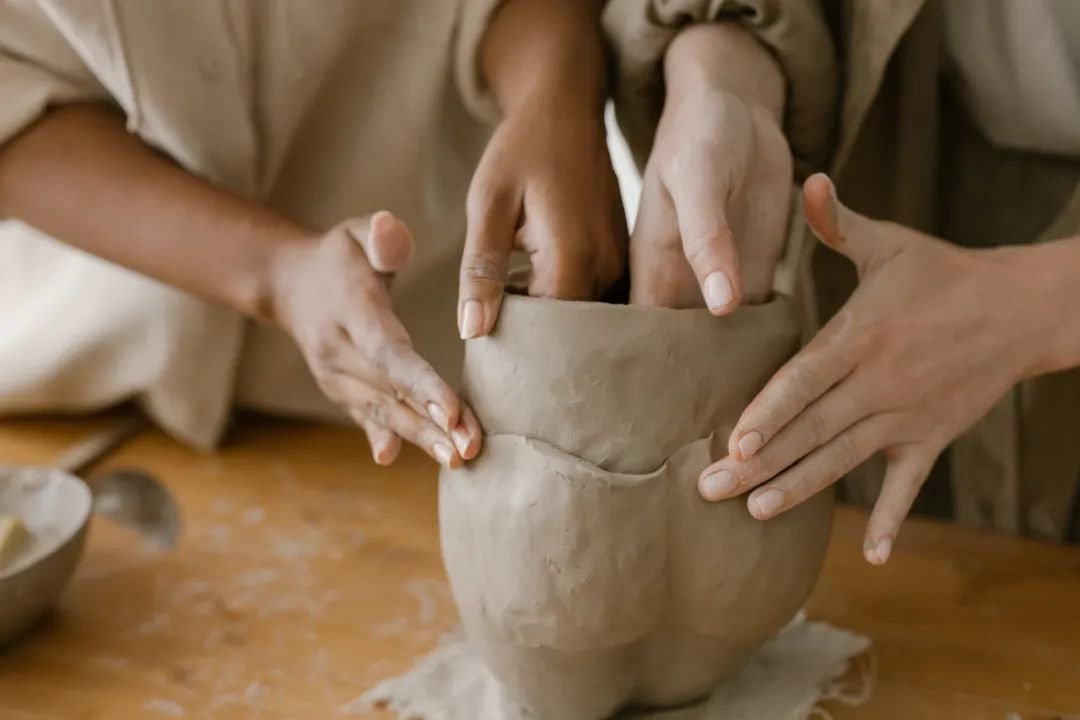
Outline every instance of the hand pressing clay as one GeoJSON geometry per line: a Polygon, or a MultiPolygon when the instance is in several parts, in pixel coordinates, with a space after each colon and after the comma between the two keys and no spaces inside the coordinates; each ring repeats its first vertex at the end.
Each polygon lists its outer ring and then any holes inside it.
{"type": "Polygon", "coordinates": [[[784,297],[719,319],[703,311],[555,301],[507,296],[494,335],[467,343],[464,393],[488,433],[483,454],[466,468],[441,474],[440,515],[444,557],[468,639],[513,700],[539,720],[600,720],[627,706],[668,707],[703,699],[792,618],[808,596],[819,572],[831,527],[832,499],[826,492],[765,524],[751,518],[743,498],[715,504],[702,501],[696,488],[698,474],[725,445],[728,432],[754,394],[797,347],[799,333],[793,307],[784,297]]]}
{"type": "Polygon", "coordinates": [[[10,515],[0,515],[0,572],[13,564],[15,559],[29,543],[29,533],[17,517],[10,515]]]}

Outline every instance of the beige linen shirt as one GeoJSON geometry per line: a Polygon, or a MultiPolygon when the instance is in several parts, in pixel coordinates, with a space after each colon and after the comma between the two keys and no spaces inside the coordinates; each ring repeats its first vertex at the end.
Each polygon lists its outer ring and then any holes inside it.
{"type": "MultiPolygon", "coordinates": [[[[197,176],[229,192],[264,203],[313,228],[327,228],[348,217],[388,208],[407,222],[417,239],[416,259],[394,284],[395,306],[422,353],[452,379],[460,362],[454,308],[466,189],[495,111],[478,84],[474,52],[498,0],[397,0],[388,3],[335,0],[6,0],[0,4],[0,144],[31,125],[49,106],[74,101],[99,101],[116,106],[126,117],[129,130],[197,176]]],[[[163,427],[185,441],[209,447],[219,439],[234,400],[271,410],[329,414],[293,346],[273,330],[252,327],[236,314],[77,252],[17,222],[0,223],[0,413],[95,409],[135,397],[163,427]]]]}

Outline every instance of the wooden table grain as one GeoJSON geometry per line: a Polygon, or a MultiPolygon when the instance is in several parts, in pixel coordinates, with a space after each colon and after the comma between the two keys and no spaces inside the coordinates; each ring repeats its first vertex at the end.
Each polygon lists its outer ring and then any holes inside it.
{"type": "MultiPolygon", "coordinates": [[[[225,449],[213,456],[184,449],[156,432],[140,437],[107,464],[140,466],[156,472],[179,498],[185,515],[184,541],[177,551],[164,553],[142,546],[133,535],[96,520],[84,560],[49,623],[0,656],[0,717],[4,720],[111,720],[171,718],[298,720],[350,717],[348,704],[376,681],[404,670],[456,625],[438,553],[434,465],[410,451],[391,469],[376,468],[368,458],[364,440],[356,431],[252,419],[241,423],[225,449]]],[[[1049,720],[1080,712],[1080,550],[992,536],[923,521],[908,523],[888,566],[874,569],[860,559],[863,514],[841,509],[822,579],[808,607],[810,615],[873,637],[874,647],[858,664],[875,679],[873,698],[861,708],[826,704],[835,719],[1049,720]]],[[[0,422],[0,463],[42,463],[94,428],[98,420],[0,422]]]]}

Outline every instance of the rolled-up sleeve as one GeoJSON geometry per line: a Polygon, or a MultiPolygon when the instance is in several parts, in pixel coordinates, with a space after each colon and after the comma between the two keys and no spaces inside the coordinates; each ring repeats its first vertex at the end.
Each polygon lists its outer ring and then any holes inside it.
{"type": "Polygon", "coordinates": [[[802,176],[822,167],[829,153],[836,108],[838,76],[834,45],[822,10],[816,0],[610,0],[605,10],[604,28],[615,63],[615,99],[620,125],[639,165],[645,164],[663,105],[664,89],[661,63],[669,44],[682,29],[693,24],[724,21],[735,21],[751,32],[777,59],[788,81],[784,128],[795,158],[797,173],[802,176]]]}
{"type": "Polygon", "coordinates": [[[505,0],[462,0],[458,24],[458,29],[455,53],[455,75],[457,86],[467,110],[476,118],[482,122],[493,124],[498,121],[500,114],[497,104],[482,80],[479,58],[479,49],[492,17],[505,0]]]}
{"type": "Polygon", "coordinates": [[[4,144],[31,125],[51,106],[71,102],[108,99],[109,95],[81,60],[70,44],[35,3],[14,1],[0,3],[0,145],[4,144]]]}

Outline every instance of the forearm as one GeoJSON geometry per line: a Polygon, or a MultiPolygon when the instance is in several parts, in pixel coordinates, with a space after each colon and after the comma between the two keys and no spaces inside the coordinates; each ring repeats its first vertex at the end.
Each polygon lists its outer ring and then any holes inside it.
{"type": "Polygon", "coordinates": [[[1002,248],[1001,252],[1011,256],[1008,260],[1020,266],[1024,280],[1021,292],[1028,297],[1001,299],[1024,308],[1021,320],[1035,335],[1028,346],[1038,354],[1032,358],[1027,377],[1080,367],[1080,282],[1076,281],[1080,273],[1080,236],[1055,241],[1026,246],[1002,248]]]}
{"type": "Polygon", "coordinates": [[[682,31],[672,42],[665,57],[664,66],[665,82],[669,96],[706,92],[732,93],[749,104],[763,106],[780,124],[783,118],[785,94],[785,79],[779,64],[767,49],[753,37],[751,33],[732,22],[693,25],[682,31]]]}
{"type": "Polygon", "coordinates": [[[0,216],[17,218],[77,248],[168,284],[231,307],[247,315],[266,318],[272,315],[272,280],[279,251],[307,241],[311,234],[282,216],[213,188],[160,156],[126,131],[122,119],[99,106],[77,105],[55,110],[0,150],[0,216]]]}
{"type": "Polygon", "coordinates": [[[494,17],[482,43],[480,59],[484,79],[504,116],[525,108],[549,107],[560,112],[584,110],[601,119],[606,95],[606,67],[599,20],[604,0],[585,0],[570,2],[559,0],[508,0],[494,17]]]}

